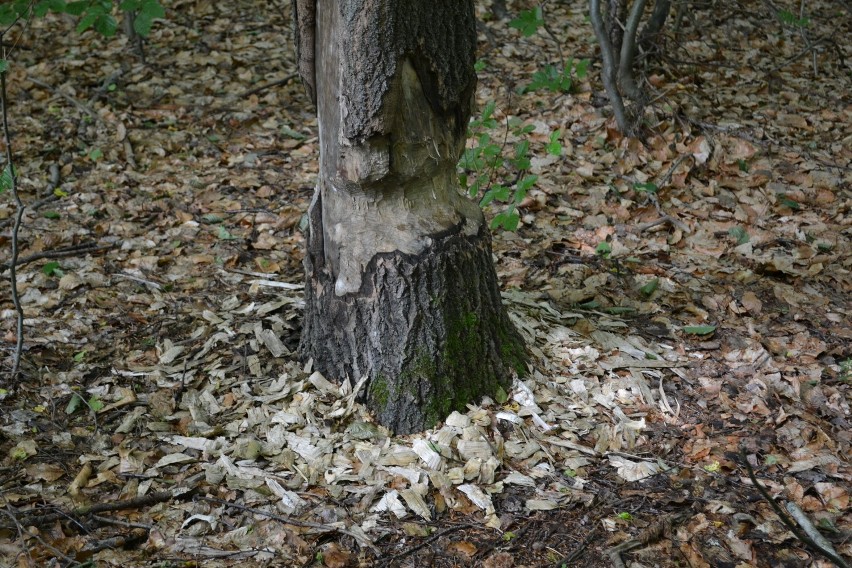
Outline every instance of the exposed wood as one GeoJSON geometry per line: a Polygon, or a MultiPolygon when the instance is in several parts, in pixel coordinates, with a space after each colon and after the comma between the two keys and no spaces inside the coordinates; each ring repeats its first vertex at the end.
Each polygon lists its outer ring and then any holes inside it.
{"type": "Polygon", "coordinates": [[[306,312],[301,349],[304,358],[313,358],[317,369],[334,379],[370,377],[365,396],[381,422],[398,432],[412,432],[434,423],[479,395],[492,394],[508,384],[511,368],[523,369],[524,350],[502,307],[491,258],[490,238],[480,208],[459,194],[455,166],[463,148],[474,86],[475,26],[472,3],[447,0],[431,3],[352,0],[338,5],[319,4],[316,67],[321,156],[318,187],[309,212],[306,312]]]}

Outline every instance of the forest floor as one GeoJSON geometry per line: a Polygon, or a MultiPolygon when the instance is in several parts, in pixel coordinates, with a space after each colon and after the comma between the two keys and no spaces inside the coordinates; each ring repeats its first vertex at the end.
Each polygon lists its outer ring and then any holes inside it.
{"type": "MultiPolygon", "coordinates": [[[[494,101],[494,123],[479,126],[511,158],[518,142],[530,141],[528,172],[539,178],[519,205],[518,231],[495,231],[494,250],[507,307],[534,355],[529,372],[502,401],[485,400],[424,434],[399,437],[375,426],[356,400],[359,385],[334,385],[295,358],[302,303],[302,221],[317,173],[316,119],[295,73],[289,6],[246,0],[232,3],[175,1],[144,45],[144,61],[124,37],[102,39],[57,16],[33,21],[9,51],[9,122],[25,213],[17,284],[26,319],[21,382],[8,381],[16,334],[7,262],[0,288],[4,350],[0,416],[0,564],[7,566],[546,566],[830,566],[781,521],[782,512],[822,535],[848,565],[852,560],[852,413],[852,11],[840,0],[717,3],[693,6],[671,23],[659,54],[642,65],[650,98],[639,138],[625,138],[614,129],[585,3],[546,3],[546,27],[527,38],[481,6],[479,107],[494,101]],[[546,64],[560,66],[562,56],[593,61],[569,92],[523,89],[546,64]]],[[[1,261],[8,262],[15,206],[8,192],[0,197],[1,261]]],[[[479,177],[511,185],[517,172],[502,168],[479,177]]],[[[511,18],[534,4],[509,1],[511,18]]],[[[487,206],[489,217],[506,205],[487,206]]]]}

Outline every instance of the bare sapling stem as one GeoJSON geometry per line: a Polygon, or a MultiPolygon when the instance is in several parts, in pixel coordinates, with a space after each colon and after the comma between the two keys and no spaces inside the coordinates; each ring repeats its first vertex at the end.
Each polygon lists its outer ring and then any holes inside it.
{"type": "MultiPolygon", "coordinates": [[[[0,105],[2,114],[3,134],[6,151],[6,164],[5,171],[8,172],[10,189],[16,208],[15,220],[12,231],[10,264],[9,269],[12,300],[16,311],[16,342],[11,376],[12,384],[16,382],[19,373],[23,348],[23,334],[24,314],[17,288],[17,272],[16,268],[19,252],[19,232],[22,222],[25,207],[17,191],[17,173],[14,167],[8,118],[8,102],[6,81],[8,66],[6,59],[5,47],[0,65],[0,105]]],[[[0,45],[2,45],[4,33],[0,32],[0,45]]]]}

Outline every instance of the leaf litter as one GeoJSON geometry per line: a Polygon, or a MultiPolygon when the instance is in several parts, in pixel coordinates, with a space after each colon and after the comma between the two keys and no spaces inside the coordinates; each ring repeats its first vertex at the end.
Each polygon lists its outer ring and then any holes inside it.
{"type": "MultiPolygon", "coordinates": [[[[289,15],[256,8],[227,13],[215,5],[183,4],[152,34],[146,67],[127,54],[124,41],[47,32],[58,20],[33,21],[38,52],[21,52],[12,73],[13,120],[29,120],[13,139],[23,159],[21,189],[35,201],[45,189],[44,172],[55,163],[62,174],[51,216],[29,214],[22,236],[25,255],[91,243],[104,248],[61,259],[47,272],[35,262],[18,274],[27,327],[27,381],[3,402],[3,554],[11,558],[26,546],[31,559],[92,559],[102,565],[140,564],[154,558],[197,558],[209,566],[253,562],[343,566],[382,561],[417,567],[427,552],[432,564],[533,565],[571,559],[586,548],[585,565],[610,565],[609,550],[640,541],[629,553],[637,565],[675,565],[678,557],[694,565],[772,565],[811,558],[754,489],[739,456],[741,449],[770,494],[798,507],[848,556],[850,469],[850,187],[852,107],[838,53],[819,50],[815,75],[790,30],[779,24],[744,43],[770,14],[764,3],[751,15],[729,6],[715,32],[686,21],[665,52],[691,62],[663,62],[649,81],[666,98],[646,111],[651,133],[644,144],[617,134],[594,77],[567,93],[514,94],[554,46],[541,34],[523,39],[503,22],[487,22],[482,32],[480,101],[498,100],[498,116],[513,114],[533,126],[531,146],[549,144],[549,133],[560,128],[564,155],[531,162],[541,181],[520,207],[520,230],[494,236],[506,307],[534,356],[529,375],[514,383],[503,401],[485,399],[420,435],[396,437],[377,424],[358,402],[358,378],[335,384],[295,359],[302,306],[300,222],[316,175],[316,124],[299,84],[240,95],[293,72],[289,15]],[[729,64],[752,60],[748,68],[702,65],[717,57],[729,64]],[[100,92],[105,77],[119,88],[100,92]]],[[[575,56],[591,55],[590,30],[577,7],[547,5],[575,56]]],[[[849,14],[830,19],[837,5],[820,1],[807,8],[837,38],[850,31],[849,14]]],[[[0,218],[14,214],[4,200],[0,218]]],[[[849,59],[849,45],[834,46],[849,59]]]]}

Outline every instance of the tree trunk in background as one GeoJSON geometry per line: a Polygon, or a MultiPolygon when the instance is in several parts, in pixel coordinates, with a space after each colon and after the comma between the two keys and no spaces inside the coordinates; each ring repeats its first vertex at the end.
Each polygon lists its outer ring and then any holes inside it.
{"type": "Polygon", "coordinates": [[[320,0],[311,14],[311,0],[296,0],[300,72],[314,68],[305,83],[315,85],[321,148],[318,186],[309,211],[308,249],[306,256],[306,309],[300,349],[302,357],[314,359],[314,368],[335,380],[368,378],[361,395],[381,423],[401,434],[426,429],[480,396],[493,394],[508,385],[512,371],[524,372],[525,350],[502,305],[492,261],[490,236],[479,207],[458,193],[456,165],[464,144],[476,80],[474,68],[476,34],[472,0],[320,0]],[[311,44],[313,31],[303,23],[316,19],[315,43],[311,44]],[[305,64],[301,56],[308,51],[316,63],[305,64]]]}

